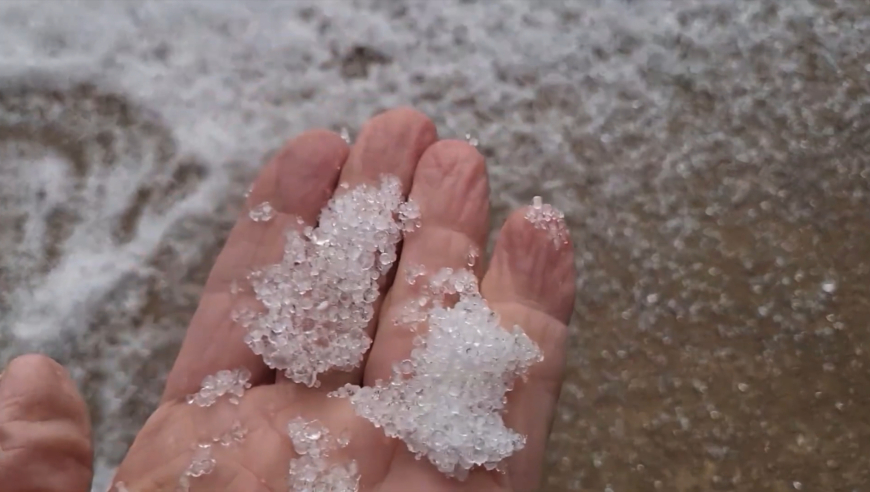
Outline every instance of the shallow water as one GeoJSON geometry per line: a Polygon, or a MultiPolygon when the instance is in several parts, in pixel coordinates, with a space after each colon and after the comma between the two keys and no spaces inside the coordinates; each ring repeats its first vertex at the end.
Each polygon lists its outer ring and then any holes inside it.
{"type": "Polygon", "coordinates": [[[870,485],[870,286],[870,4],[863,0],[702,1],[380,1],[188,3],[10,2],[0,3],[0,361],[30,349],[46,352],[68,365],[91,403],[98,439],[99,489],[154,404],[202,285],[255,170],[284,139],[313,126],[357,128],[372,113],[399,104],[411,104],[433,116],[443,137],[473,134],[490,163],[496,225],[513,208],[539,194],[565,211],[573,231],[580,273],[567,376],[549,453],[546,491],[867,490],[870,485]]]}

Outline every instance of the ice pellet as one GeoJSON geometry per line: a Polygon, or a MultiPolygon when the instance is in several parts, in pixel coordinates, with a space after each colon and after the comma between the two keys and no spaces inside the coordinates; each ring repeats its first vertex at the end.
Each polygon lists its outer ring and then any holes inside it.
{"type": "Polygon", "coordinates": [[[234,319],[248,330],[244,340],[254,353],[261,355],[268,366],[282,371],[290,380],[310,386],[319,386],[318,375],[334,369],[348,371],[358,366],[372,341],[364,330],[374,315],[374,304],[380,293],[378,281],[392,266],[397,259],[396,244],[401,240],[403,231],[420,219],[419,208],[403,199],[400,180],[394,176],[383,176],[378,186],[366,184],[351,189],[343,188],[322,211],[317,226],[287,231],[283,258],[280,263],[252,272],[248,277],[257,299],[263,304],[264,311],[242,310],[234,314],[234,319]]]}
{"type": "Polygon", "coordinates": [[[216,461],[212,455],[212,451],[211,444],[198,444],[195,448],[190,464],[182,475],[179,480],[179,489],[184,492],[190,491],[190,478],[197,478],[211,473],[215,467],[216,461]]]}
{"type": "Polygon", "coordinates": [[[411,285],[415,285],[417,278],[423,276],[425,273],[425,269],[422,265],[418,265],[414,264],[409,266],[406,270],[406,281],[411,285]]]}
{"type": "Polygon", "coordinates": [[[230,429],[219,436],[214,438],[213,441],[224,447],[229,447],[235,444],[239,444],[243,442],[248,432],[246,428],[242,426],[241,421],[235,421],[230,429]]]}
{"type": "Polygon", "coordinates": [[[287,430],[295,450],[300,456],[290,461],[289,476],[289,487],[291,491],[355,492],[358,490],[359,475],[357,465],[354,460],[344,463],[336,463],[328,458],[333,451],[345,447],[349,441],[345,436],[335,437],[318,420],[306,421],[300,416],[288,422],[287,430]]]}
{"type": "Polygon", "coordinates": [[[421,220],[421,212],[417,203],[412,200],[407,201],[407,202],[400,204],[398,209],[399,219],[403,225],[403,230],[406,232],[411,232],[416,229],[419,228],[421,220]]]}
{"type": "Polygon", "coordinates": [[[487,305],[479,292],[476,278],[469,270],[445,268],[430,276],[424,293],[427,303],[411,302],[409,309],[419,309],[428,323],[428,333],[415,339],[409,359],[396,364],[391,381],[371,387],[344,386],[330,395],[349,398],[357,414],[383,429],[387,436],[401,438],[418,458],[425,457],[445,475],[465,479],[470,469],[476,466],[494,469],[506,458],[524,446],[525,437],[506,427],[501,416],[506,401],[505,394],[511,389],[516,378],[524,376],[531,365],[542,360],[542,353],[517,325],[508,331],[501,327],[497,316],[487,305]],[[453,295],[460,299],[453,307],[447,307],[441,299],[453,295]]]}
{"type": "Polygon", "coordinates": [[[199,477],[210,473],[214,470],[215,461],[211,452],[211,444],[199,444],[195,450],[192,461],[187,471],[187,475],[193,477],[199,477]]]}
{"type": "Polygon", "coordinates": [[[205,377],[202,382],[200,392],[187,396],[187,403],[197,405],[201,407],[207,407],[211,406],[221,397],[225,395],[229,395],[229,401],[234,404],[238,404],[240,399],[244,394],[245,390],[251,387],[249,380],[252,374],[245,368],[230,370],[222,370],[214,375],[210,375],[205,377]]]}
{"type": "Polygon", "coordinates": [[[265,222],[271,220],[275,216],[276,212],[275,210],[269,202],[264,202],[257,205],[250,210],[249,215],[250,219],[256,222],[265,222]]]}
{"type": "Polygon", "coordinates": [[[467,265],[469,268],[473,267],[476,263],[481,254],[479,248],[472,245],[469,249],[467,256],[467,265]]]}
{"type": "Polygon", "coordinates": [[[352,142],[352,137],[351,137],[349,129],[346,127],[342,127],[340,130],[340,137],[346,142],[344,143],[351,144],[352,142]]]}
{"type": "Polygon", "coordinates": [[[540,196],[535,196],[532,202],[532,206],[528,208],[525,217],[537,229],[546,231],[556,247],[567,244],[569,235],[567,228],[564,221],[564,214],[559,210],[548,204],[544,204],[540,196]]]}
{"type": "Polygon", "coordinates": [[[236,280],[232,280],[230,284],[230,293],[234,295],[239,293],[242,289],[241,288],[236,280]]]}

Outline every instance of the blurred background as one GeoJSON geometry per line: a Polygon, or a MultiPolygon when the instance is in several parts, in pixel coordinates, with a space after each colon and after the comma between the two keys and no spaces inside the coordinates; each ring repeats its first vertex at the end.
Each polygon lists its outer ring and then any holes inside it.
{"type": "Polygon", "coordinates": [[[400,104],[412,104],[434,118],[443,137],[475,137],[489,162],[496,227],[510,210],[538,194],[565,211],[577,246],[578,292],[571,331],[567,377],[552,436],[543,491],[870,491],[870,4],[865,0],[332,0],[183,2],[11,1],[0,2],[0,364],[25,351],[44,351],[69,367],[92,407],[99,467],[95,490],[104,490],[111,471],[154,406],[208,271],[258,168],[285,139],[314,126],[354,130],[373,113],[400,104]]]}

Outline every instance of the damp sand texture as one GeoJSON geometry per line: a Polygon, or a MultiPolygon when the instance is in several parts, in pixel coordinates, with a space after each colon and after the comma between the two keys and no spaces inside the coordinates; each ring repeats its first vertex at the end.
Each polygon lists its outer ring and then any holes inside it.
{"type": "Polygon", "coordinates": [[[544,491],[866,490],[870,481],[870,286],[870,5],[863,0],[821,1],[611,0],[567,1],[299,2],[51,2],[1,2],[0,11],[0,364],[25,351],[40,350],[65,363],[85,393],[95,422],[99,491],[154,405],[208,272],[258,167],[286,138],[312,127],[355,129],[377,110],[411,103],[434,118],[442,137],[472,134],[489,163],[494,224],[538,194],[564,212],[577,248],[578,292],[571,328],[568,370],[548,452],[544,491]]]}

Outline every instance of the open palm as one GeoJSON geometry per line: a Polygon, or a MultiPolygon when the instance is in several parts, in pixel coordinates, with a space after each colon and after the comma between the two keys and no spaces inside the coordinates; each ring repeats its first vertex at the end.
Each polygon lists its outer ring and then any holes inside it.
{"type": "Polygon", "coordinates": [[[392,365],[408,357],[414,334],[399,321],[400,310],[413,296],[403,272],[411,266],[467,268],[469,250],[485,250],[488,229],[489,191],[484,159],[473,146],[461,141],[438,140],[433,123],[423,115],[411,109],[396,109],[376,116],[365,125],[352,148],[337,135],[326,131],[310,131],[289,142],[260,173],[248,198],[249,207],[267,201],[279,212],[272,220],[256,222],[244,214],[234,228],[211,273],[178,358],[168,380],[162,402],[137,437],[114,480],[129,491],[175,491],[200,442],[209,442],[236,426],[246,432],[244,439],[213,447],[214,470],[189,480],[191,491],[282,491],[288,488],[288,465],[297,455],[287,433],[287,423],[295,417],[317,420],[332,431],[349,435],[349,444],[328,457],[338,463],[355,460],[360,474],[359,489],[364,492],[519,491],[535,490],[541,478],[544,450],[561,382],[567,321],[572,311],[575,275],[571,245],[558,242],[524,218],[524,210],[515,211],[504,224],[487,270],[480,261],[474,271],[481,280],[481,294],[506,324],[519,324],[544,353],[544,361],[533,366],[526,381],[519,381],[509,396],[505,424],[528,437],[526,446],[508,460],[507,474],[475,469],[466,481],[449,480],[425,459],[417,460],[400,440],[387,438],[382,431],[356,415],[347,399],[327,398],[327,394],[347,383],[367,385],[390,378],[392,365]],[[229,287],[252,269],[281,261],[285,229],[299,226],[297,216],[311,227],[339,184],[375,183],[384,173],[398,176],[405,192],[418,204],[422,213],[421,227],[405,237],[398,264],[384,281],[368,333],[374,341],[361,367],[351,372],[333,372],[320,377],[321,387],[309,388],[277,375],[243,342],[244,328],[232,321],[232,310],[257,305],[250,291],[235,292],[229,287]],[[252,387],[236,406],[222,400],[207,409],[186,403],[185,396],[197,392],[204,377],[222,370],[244,367],[250,371],[252,387]]]}

